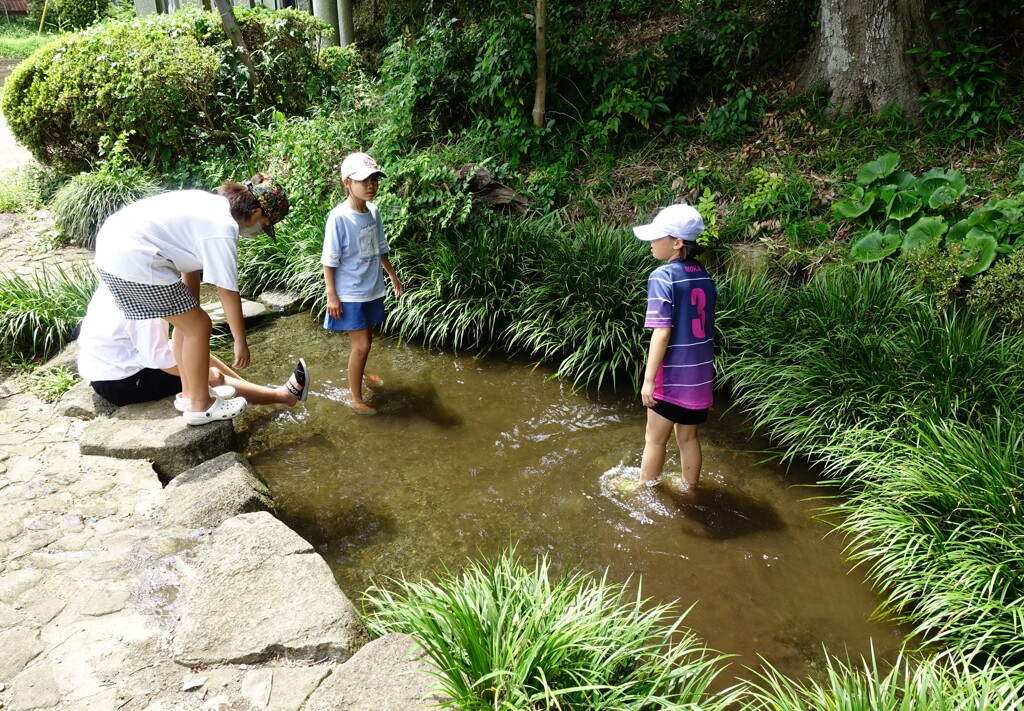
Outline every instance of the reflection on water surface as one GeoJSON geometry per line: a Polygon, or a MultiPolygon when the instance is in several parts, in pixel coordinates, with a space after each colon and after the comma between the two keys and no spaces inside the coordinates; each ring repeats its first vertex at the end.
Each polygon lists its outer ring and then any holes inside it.
{"type": "MultiPolygon", "coordinates": [[[[332,567],[341,586],[355,602],[369,583],[390,576],[423,577],[444,566],[457,570],[468,558],[491,557],[514,541],[521,555],[547,553],[557,569],[609,570],[613,580],[642,580],[644,595],[659,601],[678,599],[682,609],[694,605],[686,621],[716,650],[738,655],[737,664],[756,665],[760,655],[787,674],[804,675],[821,666],[823,644],[837,654],[868,655],[871,643],[881,656],[894,656],[903,634],[896,627],[868,620],[879,601],[842,557],[842,541],[812,516],[825,491],[805,485],[809,478],[763,462],[766,442],[748,435],[740,418],[717,407],[702,432],[705,489],[692,498],[668,484],[632,492],[643,444],[644,411],[635,398],[574,393],[568,384],[547,379],[548,371],[527,365],[434,352],[381,337],[375,341],[368,368],[386,381],[369,401],[381,411],[375,416],[358,416],[344,405],[347,338],[319,330],[307,315],[285,317],[250,336],[255,363],[247,375],[258,382],[274,381],[301,355],[309,364],[315,383],[305,409],[255,408],[245,415],[247,455],[271,490],[283,519],[316,547],[332,567]]],[[[670,445],[667,471],[677,472],[678,456],[670,445]]]]}

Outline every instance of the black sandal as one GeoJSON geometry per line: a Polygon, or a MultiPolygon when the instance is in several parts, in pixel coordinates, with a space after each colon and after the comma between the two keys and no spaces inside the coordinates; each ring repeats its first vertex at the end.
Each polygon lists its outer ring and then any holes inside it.
{"type": "Polygon", "coordinates": [[[292,384],[291,379],[285,382],[285,386],[288,391],[299,399],[300,402],[305,402],[308,394],[309,372],[304,359],[300,358],[296,365],[292,375],[298,384],[298,387],[292,384]]]}

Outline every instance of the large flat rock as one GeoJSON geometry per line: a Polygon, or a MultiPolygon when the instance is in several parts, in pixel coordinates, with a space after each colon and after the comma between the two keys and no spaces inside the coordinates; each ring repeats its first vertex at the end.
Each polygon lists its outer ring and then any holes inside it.
{"type": "Polygon", "coordinates": [[[369,638],[353,605],[340,590],[326,562],[311,545],[267,512],[259,512],[232,517],[214,531],[197,564],[173,643],[174,661],[187,666],[264,662],[275,658],[347,661],[369,638]]]}
{"type": "Polygon", "coordinates": [[[403,634],[389,634],[366,645],[354,657],[339,668],[313,693],[303,711],[333,711],[340,708],[349,711],[421,711],[438,708],[445,698],[436,691],[437,678],[430,673],[436,669],[411,637],[403,634]]]}
{"type": "Polygon", "coordinates": [[[171,398],[163,400],[120,407],[108,417],[92,421],[83,430],[79,444],[81,453],[123,459],[143,459],[151,461],[155,471],[166,481],[185,471],[235,448],[235,434],[232,422],[228,420],[197,426],[188,426],[179,412],[174,409],[171,398]]]}
{"type": "Polygon", "coordinates": [[[228,519],[236,515],[261,511],[276,513],[270,492],[255,475],[247,460],[236,452],[228,452],[183,473],[173,479],[166,488],[167,501],[163,518],[169,525],[180,525],[189,528],[215,528],[228,519]]]}

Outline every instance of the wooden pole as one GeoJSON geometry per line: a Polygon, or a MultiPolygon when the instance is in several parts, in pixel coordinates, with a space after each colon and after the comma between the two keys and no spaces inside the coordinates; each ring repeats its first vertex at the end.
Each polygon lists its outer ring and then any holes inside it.
{"type": "Polygon", "coordinates": [[[37,34],[41,34],[43,27],[48,6],[48,0],[45,0],[38,31],[37,34]]]}

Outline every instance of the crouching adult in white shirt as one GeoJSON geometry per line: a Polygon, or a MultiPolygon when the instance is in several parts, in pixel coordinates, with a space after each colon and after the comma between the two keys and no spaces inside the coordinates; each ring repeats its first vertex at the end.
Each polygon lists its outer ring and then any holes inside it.
{"type": "MultiPolygon", "coordinates": [[[[168,322],[161,318],[129,320],[117,306],[111,293],[101,281],[91,300],[80,330],[78,365],[79,373],[99,395],[118,406],[157,400],[175,395],[175,407],[182,412],[188,410],[189,400],[181,393],[182,385],[168,336],[168,322]]],[[[282,404],[291,407],[306,399],[309,387],[309,374],[304,360],[300,358],[286,384],[274,388],[261,386],[248,382],[211,354],[209,366],[209,384],[220,398],[244,397],[248,403],[256,405],[282,404]]]]}

